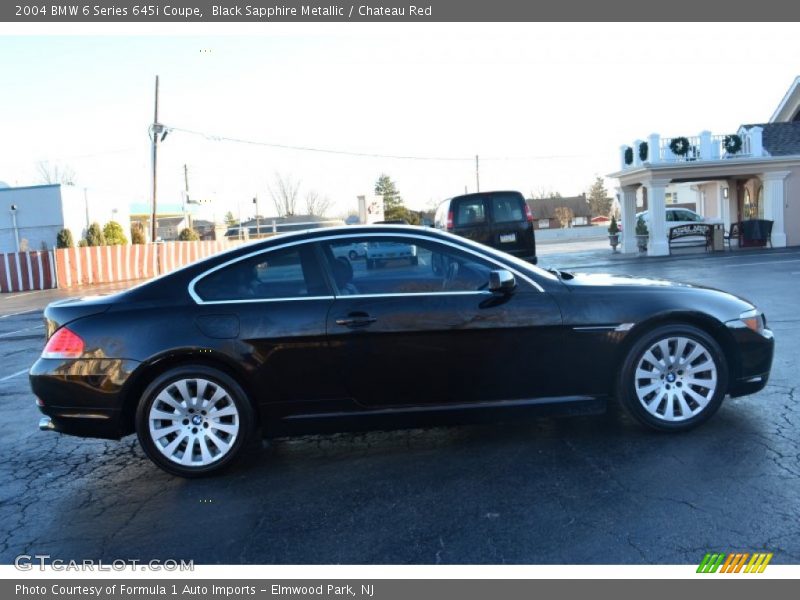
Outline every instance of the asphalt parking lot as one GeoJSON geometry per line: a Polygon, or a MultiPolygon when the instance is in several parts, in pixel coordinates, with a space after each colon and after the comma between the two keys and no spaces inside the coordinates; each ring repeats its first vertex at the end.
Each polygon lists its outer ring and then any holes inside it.
{"type": "MultiPolygon", "coordinates": [[[[706,551],[773,551],[773,563],[800,563],[800,411],[798,405],[800,338],[800,250],[742,252],[661,260],[618,261],[584,270],[664,277],[718,287],[751,299],[765,311],[778,343],[769,387],[756,395],[727,401],[711,421],[691,433],[671,436],[646,431],[617,409],[599,417],[536,420],[517,423],[282,439],[252,453],[234,469],[215,479],[187,481],[162,473],[146,459],[133,436],[114,442],[81,439],[37,431],[38,418],[25,373],[43,347],[41,305],[50,297],[44,294],[0,300],[0,522],[0,563],[11,563],[18,554],[47,554],[60,559],[194,559],[196,563],[254,564],[271,563],[431,564],[440,563],[698,563],[706,551]]],[[[562,262],[556,254],[541,261],[556,266],[562,262]]]]}

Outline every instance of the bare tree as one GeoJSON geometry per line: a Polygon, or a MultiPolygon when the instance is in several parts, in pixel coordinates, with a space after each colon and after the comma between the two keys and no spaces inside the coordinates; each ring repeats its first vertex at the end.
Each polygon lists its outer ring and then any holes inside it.
{"type": "Polygon", "coordinates": [[[532,190],[530,193],[530,197],[533,199],[558,198],[562,197],[560,193],[552,190],[552,188],[547,188],[541,185],[537,191],[532,190]]]}
{"type": "Polygon", "coordinates": [[[566,228],[570,226],[574,218],[574,214],[572,210],[568,207],[562,206],[555,208],[554,212],[556,218],[559,222],[562,228],[566,228]]]}
{"type": "Polygon", "coordinates": [[[306,214],[316,216],[324,216],[328,211],[331,208],[332,202],[328,196],[320,196],[317,192],[312,190],[306,193],[305,200],[306,214]]]}
{"type": "Polygon", "coordinates": [[[48,161],[39,161],[37,164],[37,173],[40,184],[52,184],[75,185],[75,173],[73,169],[67,165],[52,164],[48,161]]]}
{"type": "Polygon", "coordinates": [[[274,203],[277,212],[280,217],[296,215],[296,208],[300,183],[293,180],[291,176],[282,174],[275,172],[274,186],[269,186],[269,191],[274,203]]]}

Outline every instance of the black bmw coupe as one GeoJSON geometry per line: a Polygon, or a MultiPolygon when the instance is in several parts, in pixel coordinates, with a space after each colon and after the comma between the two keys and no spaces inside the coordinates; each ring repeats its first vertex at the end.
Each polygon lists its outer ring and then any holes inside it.
{"type": "Polygon", "coordinates": [[[326,229],[283,235],[228,251],[116,295],[54,302],[45,310],[47,344],[29,376],[41,412],[40,428],[74,435],[117,439],[135,432],[148,456],[166,472],[189,477],[214,473],[230,465],[256,435],[279,436],[301,433],[401,427],[532,414],[580,414],[601,412],[615,396],[641,422],[658,430],[683,431],[707,420],[726,397],[755,393],[767,384],[775,344],[763,314],[749,302],[721,291],[660,280],[547,271],[491,248],[440,231],[415,227],[385,225],[326,229]],[[352,247],[380,247],[382,257],[368,268],[364,257],[349,257],[352,247]]]}

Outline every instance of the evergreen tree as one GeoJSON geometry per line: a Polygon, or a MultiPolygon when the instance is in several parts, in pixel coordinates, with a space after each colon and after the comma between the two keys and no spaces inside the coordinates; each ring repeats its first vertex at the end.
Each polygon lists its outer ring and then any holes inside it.
{"type": "Polygon", "coordinates": [[[595,181],[590,188],[587,200],[588,200],[592,216],[608,216],[611,210],[611,205],[612,199],[608,197],[608,193],[604,186],[603,178],[597,177],[595,181]]]}
{"type": "Polygon", "coordinates": [[[86,242],[88,246],[102,246],[106,244],[105,238],[102,230],[98,222],[93,222],[89,227],[85,236],[86,242]]]}
{"type": "Polygon", "coordinates": [[[56,246],[58,248],[70,248],[74,246],[73,238],[70,230],[65,228],[59,231],[57,235],[56,246]]]}

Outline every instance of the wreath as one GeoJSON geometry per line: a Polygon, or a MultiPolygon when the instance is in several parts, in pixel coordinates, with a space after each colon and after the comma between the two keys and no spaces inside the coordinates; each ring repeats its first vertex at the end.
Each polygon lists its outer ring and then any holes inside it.
{"type": "Polygon", "coordinates": [[[644,162],[647,161],[648,155],[648,144],[647,142],[643,142],[639,144],[639,148],[638,148],[640,160],[644,162]]]}
{"type": "Polygon", "coordinates": [[[723,141],[723,145],[726,153],[731,154],[735,154],[739,152],[742,148],[742,140],[740,136],[736,134],[732,134],[730,135],[726,135],[723,141]]]}
{"type": "Polygon", "coordinates": [[[628,165],[632,164],[633,160],[633,151],[631,147],[627,147],[624,152],[624,161],[626,165],[628,165]]]}
{"type": "Polygon", "coordinates": [[[670,149],[672,153],[678,156],[682,156],[686,155],[689,151],[690,145],[689,140],[685,137],[680,136],[672,139],[669,145],[670,149]]]}

